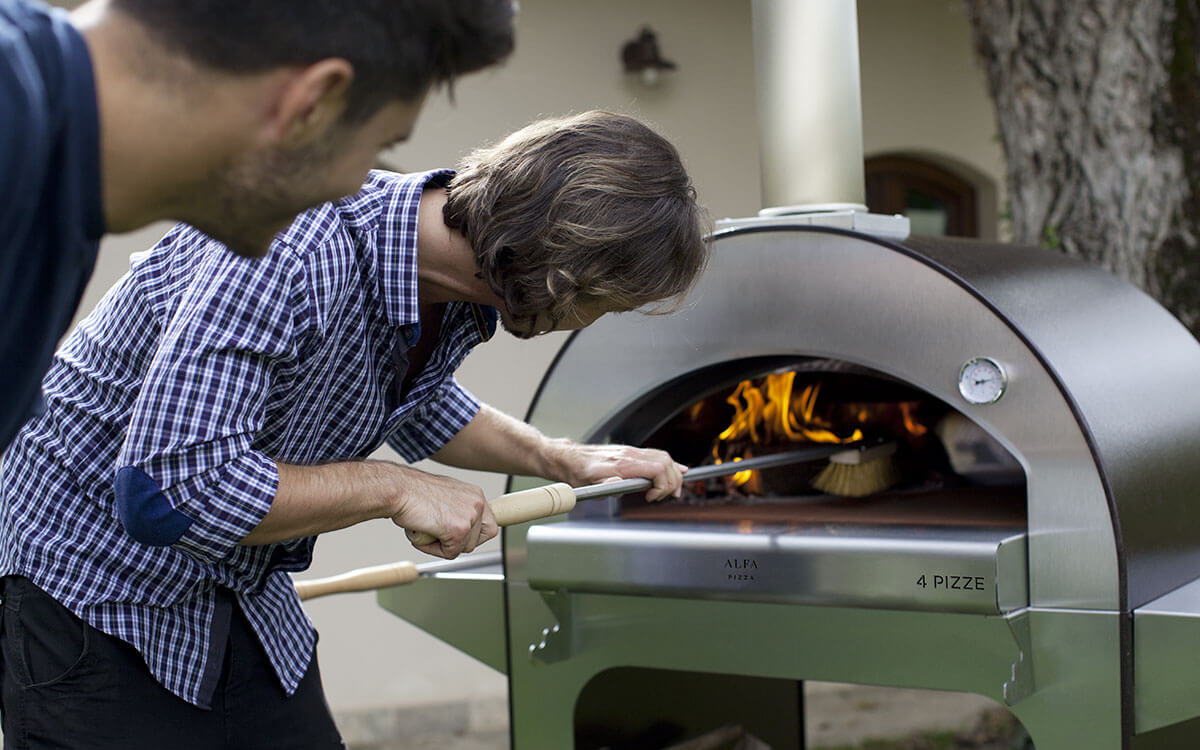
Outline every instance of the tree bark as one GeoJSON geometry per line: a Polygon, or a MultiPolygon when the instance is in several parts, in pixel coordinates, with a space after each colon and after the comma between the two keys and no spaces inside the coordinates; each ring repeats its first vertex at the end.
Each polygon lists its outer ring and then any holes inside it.
{"type": "Polygon", "coordinates": [[[974,43],[985,67],[1007,163],[1007,183],[1014,241],[1043,245],[1099,264],[1141,287],[1174,313],[1195,334],[1200,334],[1200,79],[1196,39],[1199,0],[964,0],[974,31],[974,43]]]}

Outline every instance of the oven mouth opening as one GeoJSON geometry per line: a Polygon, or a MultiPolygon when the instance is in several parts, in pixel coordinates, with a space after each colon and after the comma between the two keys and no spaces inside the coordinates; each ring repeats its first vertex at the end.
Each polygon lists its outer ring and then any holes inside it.
{"type": "Polygon", "coordinates": [[[825,490],[818,476],[829,464],[824,460],[746,472],[700,482],[686,482],[682,498],[649,504],[641,493],[614,500],[610,512],[628,519],[762,523],[797,525],[824,523],[942,526],[1026,527],[1025,475],[1019,462],[988,432],[948,404],[921,389],[882,372],[842,360],[813,357],[762,357],[724,363],[685,375],[657,388],[614,418],[607,439],[661,449],[688,466],[710,465],[829,443],[895,445],[895,454],[886,459],[892,478],[878,490],[857,498],[825,490]]]}

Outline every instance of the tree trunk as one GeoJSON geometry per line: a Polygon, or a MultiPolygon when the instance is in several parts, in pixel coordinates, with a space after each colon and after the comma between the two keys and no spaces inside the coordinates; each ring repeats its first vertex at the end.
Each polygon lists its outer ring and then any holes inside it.
{"type": "Polygon", "coordinates": [[[1099,264],[1141,287],[1174,313],[1195,334],[1200,334],[1200,75],[1196,42],[1198,0],[964,0],[974,29],[975,45],[985,66],[1007,164],[1007,180],[1014,241],[1046,246],[1099,264]]]}

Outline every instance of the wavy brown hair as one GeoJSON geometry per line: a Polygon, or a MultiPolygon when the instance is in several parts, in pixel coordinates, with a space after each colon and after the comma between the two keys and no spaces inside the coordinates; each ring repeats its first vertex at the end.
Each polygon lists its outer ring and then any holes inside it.
{"type": "Polygon", "coordinates": [[[646,312],[668,312],[689,290],[705,266],[708,257],[707,218],[675,147],[653,130],[633,117],[601,111],[591,111],[576,115],[538,121],[465,158],[451,183],[443,217],[448,227],[461,231],[474,249],[482,275],[517,324],[517,335],[532,335],[539,312],[561,321],[581,304],[598,303],[613,311],[627,311],[662,302],[646,312]]]}

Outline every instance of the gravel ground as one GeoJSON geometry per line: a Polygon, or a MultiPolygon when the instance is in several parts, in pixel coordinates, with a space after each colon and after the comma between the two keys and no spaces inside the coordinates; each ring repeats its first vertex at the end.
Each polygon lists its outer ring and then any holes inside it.
{"type": "MultiPolygon", "coordinates": [[[[976,696],[930,691],[890,689],[828,683],[808,683],[806,693],[808,712],[808,749],[816,750],[1034,750],[1023,730],[1010,713],[990,701],[976,696]]],[[[395,727],[394,740],[382,743],[351,744],[348,750],[510,750],[508,732],[503,719],[493,710],[482,712],[488,718],[476,729],[451,729],[452,721],[431,722],[445,726],[441,731],[428,725],[395,727]]]]}
{"type": "Polygon", "coordinates": [[[987,709],[970,729],[956,732],[938,731],[922,732],[899,738],[866,740],[860,743],[840,746],[827,750],[1035,750],[1024,730],[1006,710],[987,709]]]}
{"type": "MultiPolygon", "coordinates": [[[[1007,712],[988,711],[972,729],[959,732],[932,731],[891,739],[869,739],[859,743],[835,746],[822,746],[827,750],[1034,750],[1025,733],[1007,712]]],[[[414,748],[433,750],[510,750],[507,732],[489,732],[469,735],[423,735],[410,737],[402,741],[380,745],[356,746],[349,750],[408,750],[414,748]]],[[[714,746],[711,750],[736,750],[736,746],[714,746]]]]}
{"type": "MultiPolygon", "coordinates": [[[[1024,731],[1010,713],[991,701],[977,696],[931,691],[890,689],[831,683],[807,683],[806,689],[808,749],[813,750],[1034,750],[1024,731]]],[[[492,724],[485,729],[474,731],[412,732],[389,743],[352,745],[348,750],[510,750],[507,729],[492,724]]],[[[710,750],[739,750],[740,745],[716,745],[710,750]]]]}
{"type": "Polygon", "coordinates": [[[384,744],[358,745],[351,746],[348,750],[510,750],[508,732],[489,731],[465,734],[452,734],[448,733],[410,736],[401,741],[384,744]]]}

